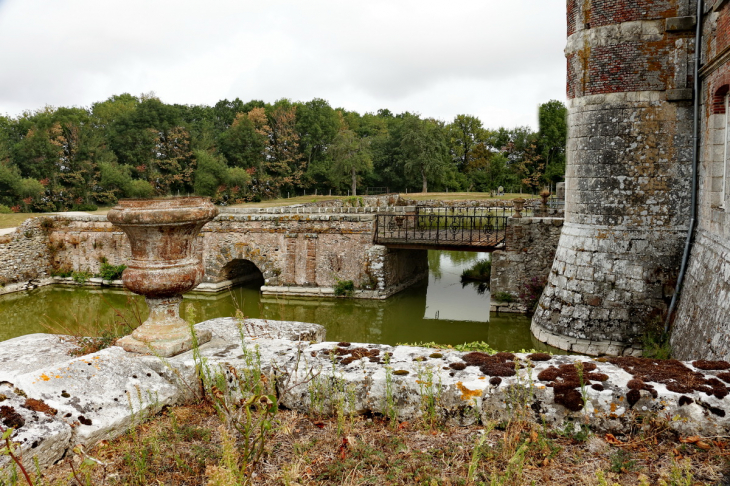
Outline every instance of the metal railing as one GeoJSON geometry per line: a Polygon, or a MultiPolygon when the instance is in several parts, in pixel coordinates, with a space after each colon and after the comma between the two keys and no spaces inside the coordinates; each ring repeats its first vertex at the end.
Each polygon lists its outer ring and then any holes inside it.
{"type": "Polygon", "coordinates": [[[453,247],[481,249],[493,249],[504,243],[506,228],[511,212],[508,208],[417,208],[416,214],[385,214],[376,216],[374,242],[378,244],[403,245],[429,247],[453,247]]]}

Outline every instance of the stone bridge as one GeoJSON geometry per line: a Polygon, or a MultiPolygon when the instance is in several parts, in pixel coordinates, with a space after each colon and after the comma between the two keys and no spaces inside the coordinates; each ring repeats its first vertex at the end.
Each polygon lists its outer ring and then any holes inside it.
{"type": "MultiPolygon", "coordinates": [[[[413,214],[415,207],[360,207],[359,208],[295,207],[257,209],[245,208],[223,208],[219,216],[205,226],[197,241],[202,250],[205,264],[205,277],[197,291],[219,291],[250,280],[260,280],[264,295],[334,296],[337,281],[352,281],[355,287],[354,297],[369,299],[386,298],[426,277],[428,272],[427,249],[395,248],[374,243],[375,220],[379,214],[413,214]]],[[[73,214],[42,217],[27,221],[15,233],[0,240],[0,260],[9,264],[0,268],[0,281],[6,284],[0,293],[23,289],[30,280],[36,284],[51,283],[50,274],[61,269],[97,273],[103,258],[113,265],[124,264],[130,257],[129,245],[125,235],[100,215],[73,214]]],[[[524,218],[511,220],[504,231],[504,248],[493,253],[493,292],[504,291],[518,295],[523,283],[533,277],[547,277],[562,226],[562,218],[524,218]]]]}

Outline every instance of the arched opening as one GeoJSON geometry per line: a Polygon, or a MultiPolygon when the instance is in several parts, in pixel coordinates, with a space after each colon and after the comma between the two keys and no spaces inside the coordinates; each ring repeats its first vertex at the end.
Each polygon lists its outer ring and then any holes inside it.
{"type": "Polygon", "coordinates": [[[227,263],[221,270],[221,277],[226,280],[231,281],[233,285],[260,286],[264,285],[264,277],[262,272],[253,262],[243,259],[234,259],[227,263]]]}

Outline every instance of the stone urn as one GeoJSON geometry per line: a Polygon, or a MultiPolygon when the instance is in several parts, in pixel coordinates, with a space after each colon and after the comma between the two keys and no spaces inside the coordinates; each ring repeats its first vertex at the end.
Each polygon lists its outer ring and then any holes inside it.
{"type": "Polygon", "coordinates": [[[522,212],[524,209],[524,204],[526,203],[526,199],[522,198],[516,198],[518,199],[513,199],[513,205],[514,213],[512,217],[516,219],[521,218],[522,218],[522,212]]]}
{"type": "MultiPolygon", "coordinates": [[[[131,291],[144,296],[151,312],[148,319],[129,336],[122,338],[117,343],[127,351],[169,357],[191,349],[193,342],[189,324],[179,316],[179,306],[182,300],[182,294],[195,288],[202,280],[204,273],[202,254],[195,249],[195,240],[202,227],[218,214],[218,210],[206,197],[173,197],[154,199],[133,199],[121,200],[108,214],[108,220],[127,234],[130,243],[132,258],[122,276],[124,286],[131,291]]],[[[196,333],[199,344],[209,341],[212,333],[203,331],[196,333]]]]}

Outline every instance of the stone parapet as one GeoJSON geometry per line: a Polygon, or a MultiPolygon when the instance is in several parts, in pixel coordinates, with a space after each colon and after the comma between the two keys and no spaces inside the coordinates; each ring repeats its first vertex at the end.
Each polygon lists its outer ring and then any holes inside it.
{"type": "MultiPolygon", "coordinates": [[[[215,319],[195,325],[197,330],[213,332],[212,340],[199,348],[197,360],[193,351],[166,359],[129,353],[116,346],[75,359],[64,355],[70,347],[54,335],[28,335],[0,343],[0,394],[4,396],[3,406],[14,412],[23,422],[12,437],[27,464],[36,460],[41,468],[57,462],[79,444],[89,449],[100,441],[118,437],[167,406],[186,403],[199,397],[201,365],[207,373],[228,375],[245,370],[260,373],[277,386],[279,405],[307,413],[313,403],[311,382],[313,374],[322,386],[336,381],[353,390],[351,407],[359,413],[384,414],[391,405],[398,420],[416,420],[424,411],[423,401],[430,395],[436,416],[452,424],[492,423],[512,420],[518,414],[549,429],[562,430],[570,423],[588,424],[593,431],[617,434],[655,426],[658,420],[681,435],[725,436],[730,432],[730,398],[728,394],[728,363],[656,361],[630,357],[614,359],[518,353],[487,354],[379,344],[322,342],[325,330],[315,324],[254,320],[215,319]],[[28,398],[58,411],[54,415],[32,410],[27,404],[28,398]],[[250,369],[252,357],[260,358],[260,369],[250,369]],[[574,364],[581,363],[580,376],[574,364]]],[[[327,388],[320,408],[328,411],[338,398],[336,390],[327,388]]],[[[8,456],[0,456],[0,470],[10,462],[8,456]]]]}

